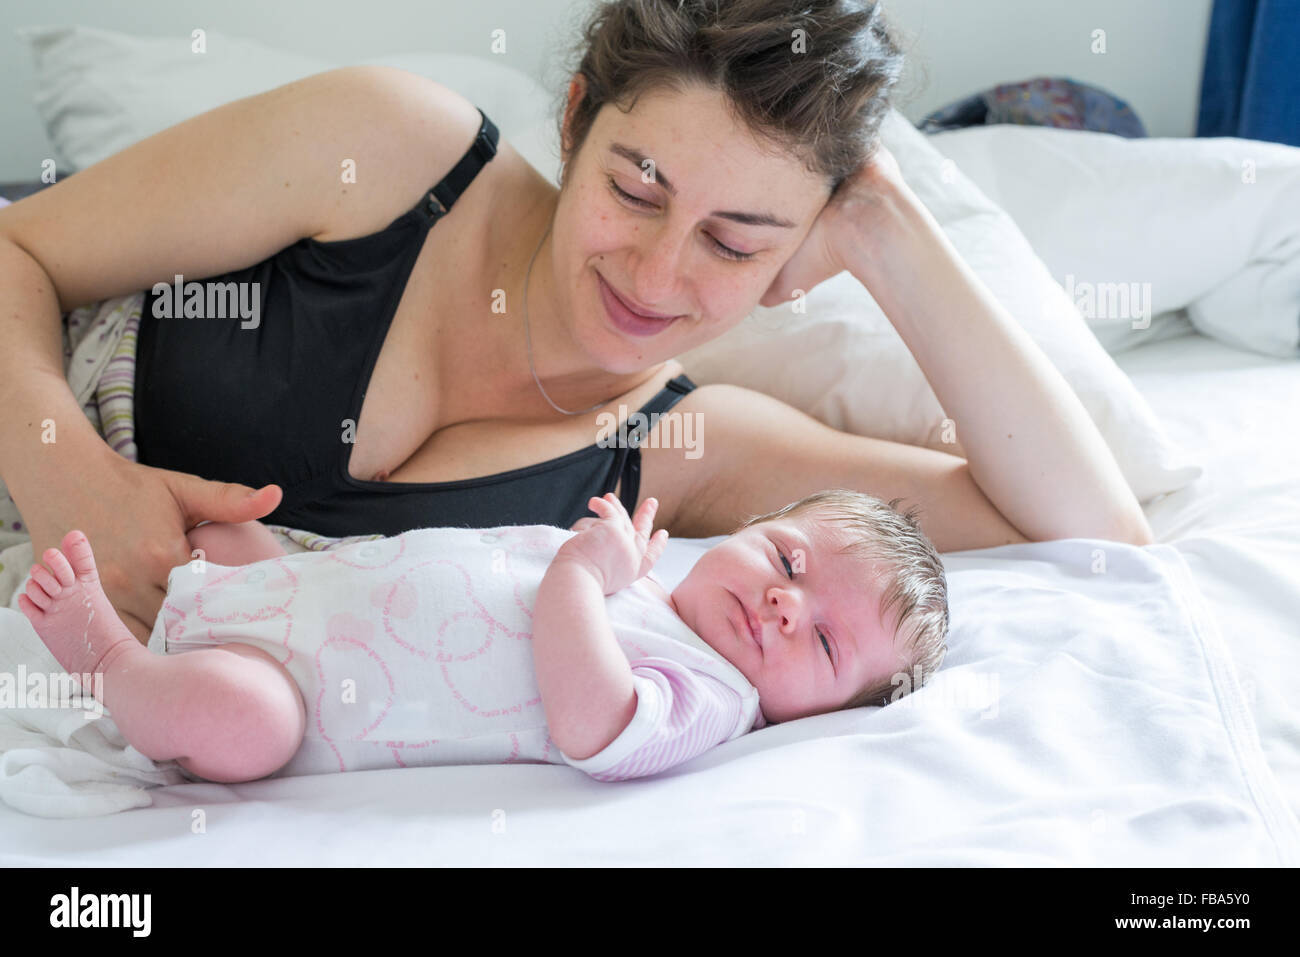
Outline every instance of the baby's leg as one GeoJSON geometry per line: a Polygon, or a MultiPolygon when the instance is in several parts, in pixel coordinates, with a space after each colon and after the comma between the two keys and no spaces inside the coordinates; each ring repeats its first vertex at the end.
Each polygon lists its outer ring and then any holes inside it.
{"type": "Polygon", "coordinates": [[[43,557],[47,567],[33,565],[26,593],[19,596],[19,607],[62,666],[85,685],[82,675],[99,675],[88,690],[108,708],[119,730],[131,745],[154,761],[175,760],[185,769],[209,780],[226,783],[253,780],[270,774],[287,764],[299,747],[306,727],[302,696],[292,676],[273,657],[250,645],[232,644],[170,656],[155,655],[139,644],[115,613],[100,584],[89,543],[79,530],[64,537],[60,549],[47,549],[43,557]]]}
{"type": "Polygon", "coordinates": [[[287,554],[273,534],[258,520],[241,523],[210,523],[196,527],[186,535],[192,549],[202,549],[204,560],[219,565],[237,567],[270,558],[280,557],[287,554]]]}

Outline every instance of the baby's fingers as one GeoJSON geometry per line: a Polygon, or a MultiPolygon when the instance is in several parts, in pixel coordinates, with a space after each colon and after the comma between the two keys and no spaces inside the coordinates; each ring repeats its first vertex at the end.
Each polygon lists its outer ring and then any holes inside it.
{"type": "Polygon", "coordinates": [[[633,526],[637,533],[649,539],[653,533],[654,520],[658,504],[657,499],[651,497],[644,500],[638,508],[635,516],[632,520],[633,526]]]}
{"type": "MultiPolygon", "coordinates": [[[[597,512],[602,518],[614,521],[628,529],[632,530],[634,534],[638,533],[648,536],[651,525],[646,526],[644,530],[634,522],[627,512],[621,501],[611,492],[599,498],[593,497],[589,503],[592,510],[597,512]]],[[[638,517],[643,511],[638,509],[638,517]]]]}
{"type": "Polygon", "coordinates": [[[621,504],[613,494],[609,493],[602,497],[592,497],[588,503],[590,510],[603,518],[618,517],[621,513],[625,515],[625,511],[621,504]]]}
{"type": "Polygon", "coordinates": [[[644,575],[649,572],[661,557],[666,549],[669,536],[667,529],[660,529],[651,537],[644,554],[639,576],[644,575]]]}

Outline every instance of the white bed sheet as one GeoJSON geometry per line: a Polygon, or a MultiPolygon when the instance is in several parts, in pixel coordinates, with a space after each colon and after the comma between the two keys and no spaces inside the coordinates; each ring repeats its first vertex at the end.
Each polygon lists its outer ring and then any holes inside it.
{"type": "Polygon", "coordinates": [[[1206,469],[1194,484],[1147,505],[1146,514],[1158,541],[1172,543],[1185,558],[1231,652],[1268,761],[1295,815],[1300,816],[1300,597],[1300,379],[1300,361],[1273,358],[1237,349],[1194,332],[1125,352],[1115,358],[1153,408],[1174,441],[1184,446],[1206,469]]]}
{"type": "MultiPolygon", "coordinates": [[[[1148,623],[1162,637],[1197,634],[1196,646],[1119,645],[1111,650],[1154,672],[1185,652],[1193,667],[1167,673],[1186,684],[1166,701],[1134,694],[1135,712],[1114,718],[1116,747],[1152,747],[1148,761],[1118,792],[1081,780],[1094,755],[1051,750],[1072,733],[1070,701],[1058,710],[1004,696],[998,705],[1017,730],[1008,740],[1005,809],[989,807],[1000,778],[949,750],[906,747],[911,728],[900,711],[890,728],[904,740],[882,751],[879,725],[866,735],[863,711],[820,716],[747,736],[660,777],[610,786],[558,765],[425,768],[281,779],[236,786],[188,784],[153,789],[154,806],[99,818],[41,820],[0,805],[0,860],[8,864],[77,865],[377,864],[783,864],[940,865],[983,864],[1295,864],[1300,791],[1300,710],[1291,691],[1300,675],[1300,462],[1292,421],[1300,406],[1300,363],[1264,358],[1193,335],[1137,348],[1119,359],[1175,437],[1198,455],[1207,473],[1192,487],[1153,504],[1148,513],[1160,543],[1159,561],[1123,546],[1109,548],[1113,589],[1130,577],[1169,598],[1155,609],[1164,617],[1207,618],[1198,629],[1148,623]],[[978,828],[966,826],[974,817],[908,816],[905,804],[940,808],[945,794],[889,794],[889,784],[948,785],[978,778],[983,805],[978,828]],[[1136,733],[1141,708],[1182,710],[1178,721],[1154,729],[1186,731],[1153,742],[1136,733]],[[1047,758],[1060,763],[1062,776],[1027,779],[1023,760],[1040,724],[1047,758]],[[1195,775],[1199,748],[1211,764],[1192,799],[1177,801],[1176,784],[1195,775]],[[1189,571],[1196,585],[1176,590],[1179,568],[1189,571]],[[928,781],[914,772],[918,761],[936,769],[928,781]],[[1144,800],[1161,813],[1131,814],[1144,800]],[[1171,795],[1151,798],[1160,788],[1173,782],[1171,795]]],[[[1038,557],[1086,568],[1053,542],[952,555],[950,568],[974,574],[1038,557]]],[[[1100,661],[1063,655],[1079,662],[1082,682],[1100,661]]],[[[969,645],[954,655],[953,675],[975,649],[969,645]]],[[[1136,750],[1124,769],[1134,770],[1143,752],[1136,750]]],[[[1101,603],[1077,613],[1108,613],[1101,603]]],[[[971,811],[970,794],[953,803],[971,811]]],[[[1014,673],[1014,659],[997,666],[1014,673]]]]}

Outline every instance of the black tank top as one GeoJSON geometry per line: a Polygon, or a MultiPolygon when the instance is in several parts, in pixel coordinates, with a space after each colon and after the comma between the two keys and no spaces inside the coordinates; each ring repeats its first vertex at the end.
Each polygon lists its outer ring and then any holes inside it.
{"type": "Polygon", "coordinates": [[[230,318],[158,318],[153,309],[158,296],[147,290],[139,327],[135,381],[135,435],[140,463],[256,487],[275,482],[284,490],[282,505],[261,520],[333,536],[395,534],[421,527],[489,527],[508,524],[549,524],[567,528],[589,512],[587,500],[613,491],[622,478],[621,500],[630,514],[639,500],[640,443],[655,419],[696,387],[685,375],[677,376],[641,409],[637,428],[619,429],[608,447],[594,445],[548,461],[486,477],[435,483],[394,483],[357,480],[347,473],[347,459],[370,377],[428,229],[444,215],[496,150],[498,130],[480,109],[482,124],[476,139],[454,169],[413,208],[377,234],[323,243],[307,237],[250,267],[199,280],[207,290],[217,283],[258,283],[259,321],[230,318]]]}

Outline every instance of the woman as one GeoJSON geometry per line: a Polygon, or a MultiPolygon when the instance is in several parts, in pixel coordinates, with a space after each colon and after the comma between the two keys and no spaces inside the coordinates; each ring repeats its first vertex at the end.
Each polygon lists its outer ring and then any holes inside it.
{"type": "Polygon", "coordinates": [[[294,521],[329,535],[387,532],[440,524],[572,523],[592,493],[659,499],[661,525],[677,536],[712,536],[820,488],[842,486],[921,504],[923,529],[941,552],[1074,535],[1149,543],[1147,523],[1098,432],[1060,375],[961,260],[877,139],[902,59],[875,4],[840,0],[812,3],[619,0],[594,11],[564,109],[561,189],[546,182],[503,140],[492,145],[490,120],[455,92],[402,71],[362,67],[334,70],[211,111],[156,135],[0,212],[0,400],[0,469],[40,554],[74,526],[95,540],[102,582],[124,621],[144,641],[160,606],[169,569],[191,558],[185,532],[201,522],[294,521]],[[758,304],[777,306],[846,268],[867,286],[913,353],[959,433],[966,458],[838,432],[775,400],[735,386],[694,386],[672,358],[731,329],[758,304]],[[180,276],[265,281],[259,323],[144,316],[135,400],[140,465],[116,456],[91,429],[62,377],[58,313],[180,276]],[[704,424],[701,453],[649,435],[640,449],[602,447],[611,412],[672,410],[704,424]],[[42,423],[54,421],[58,441],[42,441],[42,423]]]}

